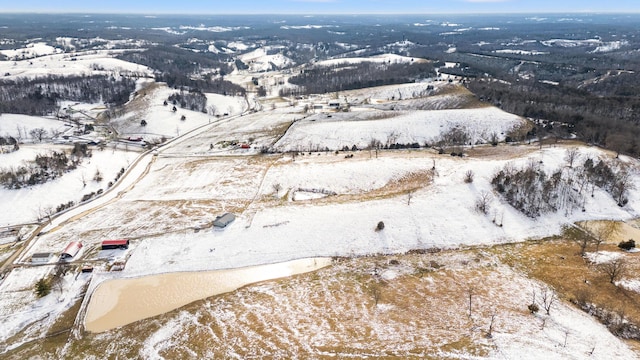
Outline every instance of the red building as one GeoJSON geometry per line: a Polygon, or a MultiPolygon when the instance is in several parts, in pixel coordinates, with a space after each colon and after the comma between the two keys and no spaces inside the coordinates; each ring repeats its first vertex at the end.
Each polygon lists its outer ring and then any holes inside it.
{"type": "Polygon", "coordinates": [[[69,259],[75,257],[79,252],[83,246],[82,243],[78,242],[70,242],[60,255],[61,259],[69,259]]]}
{"type": "Polygon", "coordinates": [[[101,248],[102,250],[117,249],[128,249],[129,245],[129,240],[123,239],[120,239],[116,240],[106,240],[102,241],[101,248]]]}

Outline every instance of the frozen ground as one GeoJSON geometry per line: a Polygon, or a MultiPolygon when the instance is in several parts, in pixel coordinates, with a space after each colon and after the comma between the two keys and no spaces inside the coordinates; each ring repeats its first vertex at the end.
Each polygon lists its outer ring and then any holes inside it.
{"type": "MultiPolygon", "coordinates": [[[[179,110],[175,114],[161,103],[172,91],[158,83],[152,88],[141,87],[138,97],[129,104],[131,111],[116,122],[123,134],[184,135],[174,142],[142,156],[116,188],[87,206],[73,210],[49,224],[41,236],[35,239],[19,261],[26,265],[32,253],[49,251],[58,254],[70,240],[80,240],[86,245],[79,261],[99,261],[98,244],[105,239],[128,238],[132,244],[124,271],[105,277],[132,277],[170,272],[224,269],[321,256],[347,256],[403,253],[412,249],[452,248],[518,241],[558,234],[564,225],[587,219],[631,219],[640,215],[640,181],[637,160],[621,157],[632,169],[634,188],[629,195],[629,203],[621,209],[606,192],[596,189],[593,197],[586,197],[585,211],[558,212],[531,219],[516,211],[491,190],[491,177],[509,161],[518,166],[536,162],[549,172],[565,165],[566,146],[502,145],[493,149],[493,155],[462,158],[436,154],[433,150],[384,151],[376,155],[368,151],[346,152],[314,152],[296,156],[259,154],[258,147],[274,145],[282,149],[297,149],[316,144],[332,148],[345,144],[368,144],[373,136],[384,143],[392,138],[398,143],[429,141],[448,129],[458,126],[467,128],[475,139],[484,139],[488,131],[503,135],[523,120],[492,108],[387,113],[379,110],[314,115],[304,118],[299,105],[244,114],[243,99],[210,97],[219,107],[231,107],[235,113],[220,118],[179,110]],[[211,220],[225,212],[235,212],[237,219],[223,230],[210,228],[211,220]],[[486,216],[475,211],[475,200],[484,192],[491,194],[491,209],[486,216]],[[300,188],[325,190],[336,195],[293,198],[290,194],[300,188]],[[472,184],[462,181],[468,169],[476,174],[472,184]],[[377,222],[384,221],[384,231],[375,231],[377,222]],[[150,123],[141,130],[140,115],[150,123]],[[249,149],[243,149],[234,142],[248,143],[249,149]],[[186,114],[187,120],[180,122],[179,114],[186,114]]],[[[58,181],[17,192],[0,190],[1,203],[17,204],[13,213],[0,219],[0,223],[34,220],[33,209],[58,205],[60,198],[78,196],[92,189],[103,188],[105,183],[82,184],[82,175],[91,177],[100,168],[107,182],[124,164],[133,166],[137,153],[107,148],[58,181]]],[[[0,286],[0,308],[16,315],[3,328],[0,339],[5,340],[26,327],[30,330],[11,346],[43,334],[43,327],[29,327],[30,319],[54,318],[72,303],[85,279],[66,283],[57,297],[65,299],[55,308],[47,303],[51,297],[35,301],[32,290],[34,283],[52,268],[25,266],[11,272],[0,286]]],[[[510,334],[494,338],[501,352],[492,356],[525,357],[531,352],[520,353],[515,343],[550,354],[567,354],[566,350],[555,351],[567,332],[580,339],[580,355],[592,340],[582,329],[590,329],[599,339],[609,335],[586,316],[564,307],[547,331],[533,337],[532,326],[519,317],[510,334]],[[525,340],[513,343],[518,336],[525,340]]],[[[610,352],[602,352],[608,356],[632,356],[621,342],[613,338],[610,352]]],[[[581,146],[581,157],[613,157],[598,148],[581,146]]],[[[377,89],[381,98],[387,96],[386,90],[377,89]]],[[[385,275],[391,281],[395,275],[390,273],[385,275]]]]}

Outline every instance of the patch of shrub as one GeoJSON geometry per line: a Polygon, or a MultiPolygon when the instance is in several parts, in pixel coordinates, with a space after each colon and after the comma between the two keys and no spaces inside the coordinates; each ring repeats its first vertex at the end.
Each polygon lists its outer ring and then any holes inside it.
{"type": "Polygon", "coordinates": [[[629,241],[623,241],[618,244],[618,247],[621,249],[628,251],[634,248],[635,248],[636,245],[634,240],[632,239],[627,240],[629,241]]]}

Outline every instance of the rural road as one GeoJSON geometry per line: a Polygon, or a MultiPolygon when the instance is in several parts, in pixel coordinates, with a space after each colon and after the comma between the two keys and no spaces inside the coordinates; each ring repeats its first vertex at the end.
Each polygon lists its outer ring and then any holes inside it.
{"type": "Polygon", "coordinates": [[[164,144],[156,148],[148,150],[138,156],[113,186],[105,191],[101,196],[95,197],[63,212],[53,215],[50,220],[39,224],[37,228],[32,232],[30,236],[22,241],[21,249],[15,251],[0,267],[0,276],[11,269],[15,263],[37,243],[38,235],[40,235],[56,231],[69,222],[77,220],[113,202],[120,198],[128,191],[134,187],[149,171],[156,158],[156,156],[176,145],[190,138],[198,135],[212,127],[218,124],[231,121],[243,115],[243,114],[217,119],[209,123],[204,124],[168,141],[164,144]]]}

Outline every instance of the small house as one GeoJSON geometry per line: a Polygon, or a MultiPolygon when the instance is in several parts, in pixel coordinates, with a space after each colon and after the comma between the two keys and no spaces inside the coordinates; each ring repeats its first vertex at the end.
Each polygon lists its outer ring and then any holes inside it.
{"type": "Polygon", "coordinates": [[[49,263],[53,256],[53,253],[34,253],[31,257],[31,263],[34,264],[44,264],[49,263]]]}
{"type": "Polygon", "coordinates": [[[129,240],[123,239],[119,239],[117,240],[106,240],[102,241],[101,245],[101,249],[103,250],[118,249],[128,249],[129,245],[129,240]]]}
{"type": "Polygon", "coordinates": [[[75,257],[80,251],[83,246],[81,242],[77,242],[73,241],[75,242],[70,242],[67,246],[63,251],[60,256],[61,259],[69,259],[75,257]]]}
{"type": "Polygon", "coordinates": [[[229,225],[229,224],[235,220],[235,215],[231,213],[226,213],[224,214],[216,217],[216,218],[213,222],[213,226],[219,228],[224,228],[229,225]]]}

